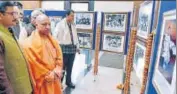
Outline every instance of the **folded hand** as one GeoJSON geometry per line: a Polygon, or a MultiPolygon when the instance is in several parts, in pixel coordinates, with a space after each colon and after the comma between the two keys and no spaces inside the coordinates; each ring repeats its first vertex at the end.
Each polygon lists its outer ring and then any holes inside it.
{"type": "Polygon", "coordinates": [[[60,79],[62,78],[62,71],[58,66],[53,70],[56,76],[60,79]]]}
{"type": "Polygon", "coordinates": [[[55,77],[55,73],[52,71],[53,72],[49,72],[45,77],[45,80],[48,82],[54,81],[55,77]]]}

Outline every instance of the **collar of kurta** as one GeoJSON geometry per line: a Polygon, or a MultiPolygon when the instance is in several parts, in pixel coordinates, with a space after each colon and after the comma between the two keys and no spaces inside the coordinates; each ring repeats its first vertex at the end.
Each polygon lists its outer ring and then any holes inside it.
{"type": "Polygon", "coordinates": [[[65,17],[64,20],[67,24],[72,25],[74,25],[74,22],[67,22],[67,19],[65,17]]]}
{"type": "Polygon", "coordinates": [[[0,31],[3,32],[8,35],[13,35],[9,32],[8,28],[5,28],[1,23],[0,26],[0,31]]]}
{"type": "Polygon", "coordinates": [[[41,42],[42,39],[49,38],[51,41],[52,39],[52,37],[49,33],[48,36],[40,35],[39,31],[38,30],[34,30],[36,31],[33,31],[29,39],[32,43],[33,46],[38,47],[42,45],[41,42]]]}

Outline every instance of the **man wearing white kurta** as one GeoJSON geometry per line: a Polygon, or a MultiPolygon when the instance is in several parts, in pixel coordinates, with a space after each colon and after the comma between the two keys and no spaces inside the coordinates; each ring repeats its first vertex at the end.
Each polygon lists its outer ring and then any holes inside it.
{"type": "MultiPolygon", "coordinates": [[[[64,62],[63,63],[63,68],[64,72],[66,70],[67,73],[66,78],[66,85],[71,88],[75,88],[75,87],[71,81],[71,77],[73,64],[76,52],[80,50],[77,49],[79,48],[78,44],[78,40],[77,33],[74,23],[73,24],[74,18],[74,11],[72,10],[68,10],[66,13],[66,18],[65,18],[57,24],[53,34],[56,39],[58,40],[58,42],[60,45],[62,49],[64,62]]],[[[62,74],[64,75],[65,72],[62,74]]],[[[63,81],[63,78],[62,79],[63,81]]]]}

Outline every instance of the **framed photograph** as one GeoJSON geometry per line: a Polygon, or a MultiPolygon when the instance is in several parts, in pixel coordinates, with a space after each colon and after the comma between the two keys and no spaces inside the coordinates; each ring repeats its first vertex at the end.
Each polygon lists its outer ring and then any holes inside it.
{"type": "Polygon", "coordinates": [[[153,82],[157,90],[160,94],[174,94],[174,93],[176,89],[176,31],[176,10],[170,10],[172,11],[165,12],[163,16],[163,21],[161,30],[160,41],[157,57],[156,62],[156,66],[153,79],[153,82]]]}
{"type": "Polygon", "coordinates": [[[124,37],[125,36],[113,34],[106,34],[106,32],[103,36],[103,39],[102,50],[113,52],[122,53],[124,52],[124,40],[125,42],[124,37]]]}
{"type": "Polygon", "coordinates": [[[104,31],[109,32],[125,32],[126,30],[127,24],[127,20],[128,16],[127,18],[127,13],[104,13],[104,23],[103,21],[104,26],[104,28],[103,26],[104,31]]]}
{"type": "Polygon", "coordinates": [[[140,5],[139,15],[138,20],[138,24],[137,28],[138,26],[137,32],[138,30],[137,35],[142,38],[147,39],[147,36],[150,31],[151,23],[152,14],[153,6],[153,1],[146,1],[140,5]]]}
{"type": "Polygon", "coordinates": [[[133,66],[136,72],[137,77],[139,78],[141,83],[142,83],[143,78],[143,74],[145,62],[145,55],[146,49],[145,45],[141,44],[143,43],[137,42],[136,41],[135,48],[134,57],[133,62],[133,66]]]}
{"type": "Polygon", "coordinates": [[[92,12],[76,12],[74,16],[74,23],[76,24],[76,28],[79,29],[83,29],[92,30],[93,29],[94,19],[94,13],[92,12]]]}
{"type": "Polygon", "coordinates": [[[62,16],[49,16],[49,18],[51,22],[51,31],[53,32],[58,22],[60,22],[62,20],[62,16]]]}
{"type": "Polygon", "coordinates": [[[92,33],[82,32],[78,32],[77,35],[78,35],[79,47],[82,48],[91,49],[92,47],[92,33]]]}

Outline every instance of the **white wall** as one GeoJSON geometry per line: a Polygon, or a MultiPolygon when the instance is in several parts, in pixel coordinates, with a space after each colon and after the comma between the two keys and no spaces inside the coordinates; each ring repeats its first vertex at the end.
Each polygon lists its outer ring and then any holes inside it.
{"type": "Polygon", "coordinates": [[[71,9],[75,11],[88,11],[89,10],[88,7],[88,3],[71,3],[71,9]]]}
{"type": "Polygon", "coordinates": [[[42,1],[42,3],[41,7],[46,10],[64,10],[64,1],[42,1]]]}
{"type": "MultiPolygon", "coordinates": [[[[94,7],[94,11],[103,12],[133,12],[133,10],[134,2],[132,1],[93,1],[95,2],[94,7]]],[[[101,13],[98,13],[98,19],[97,20],[99,24],[101,20],[101,13]]]]}
{"type": "Polygon", "coordinates": [[[111,12],[128,12],[133,11],[133,1],[95,1],[94,7],[94,11],[111,12]]]}

